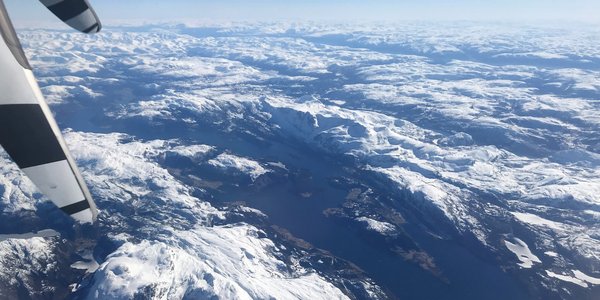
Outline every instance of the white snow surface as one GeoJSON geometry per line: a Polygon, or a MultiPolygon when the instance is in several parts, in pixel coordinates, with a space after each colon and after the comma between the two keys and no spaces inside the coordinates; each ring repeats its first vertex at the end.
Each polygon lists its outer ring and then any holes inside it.
{"type": "MultiPolygon", "coordinates": [[[[33,297],[40,297],[45,293],[51,293],[53,289],[50,282],[52,280],[51,276],[56,276],[56,256],[54,250],[56,241],[52,238],[33,237],[31,238],[13,238],[4,240],[0,240],[0,279],[4,283],[14,287],[20,285],[34,292],[30,295],[33,297]]],[[[0,290],[0,298],[8,299],[9,295],[4,294],[7,291],[0,290]]]]}
{"type": "Polygon", "coordinates": [[[567,275],[560,274],[552,272],[553,271],[546,270],[546,274],[550,277],[558,279],[562,281],[563,281],[575,284],[584,288],[588,288],[588,284],[585,281],[575,277],[567,275]]]}
{"type": "Polygon", "coordinates": [[[534,255],[531,251],[526,243],[519,239],[515,237],[516,238],[505,239],[504,243],[509,250],[514,253],[521,262],[517,264],[523,268],[531,268],[534,263],[543,263],[536,255],[534,255]]]}
{"type": "Polygon", "coordinates": [[[367,228],[368,229],[379,233],[383,235],[390,235],[395,233],[397,229],[394,225],[387,222],[378,221],[371,218],[365,217],[360,217],[356,219],[358,220],[358,221],[366,224],[367,228]]]}
{"type": "Polygon", "coordinates": [[[579,270],[571,270],[572,275],[559,274],[548,270],[546,270],[547,275],[549,276],[563,281],[572,283],[580,286],[586,288],[591,285],[600,285],[600,278],[593,277],[586,274],[579,270]]]}
{"type": "Polygon", "coordinates": [[[0,242],[3,241],[11,239],[28,239],[36,237],[50,237],[57,236],[61,235],[56,231],[51,229],[44,229],[46,230],[41,230],[37,232],[26,233],[22,234],[0,234],[0,242]]]}
{"type": "MultiPolygon", "coordinates": [[[[84,173],[95,193],[114,201],[121,201],[126,205],[152,207],[156,204],[171,202],[168,206],[177,208],[168,216],[169,220],[146,220],[141,232],[148,232],[148,237],[140,242],[131,242],[132,236],[128,233],[122,234],[114,233],[114,239],[124,243],[102,263],[94,275],[93,284],[87,299],[129,299],[138,293],[154,299],[180,299],[184,297],[216,297],[222,299],[265,299],[272,295],[282,299],[312,299],[319,297],[338,299],[347,298],[341,291],[315,272],[301,268],[287,269],[278,256],[276,246],[268,239],[258,237],[260,230],[244,223],[224,226],[208,226],[212,218],[222,218],[222,213],[206,202],[191,196],[188,188],[180,183],[153,160],[162,153],[176,149],[182,151],[175,141],[134,141],[125,134],[96,134],[70,131],[65,135],[75,156],[82,162],[84,173]],[[159,227],[163,233],[156,236],[151,227],[159,227]],[[178,230],[178,226],[189,226],[187,230],[178,230]],[[193,217],[194,223],[190,224],[188,213],[193,217]],[[148,187],[153,186],[152,192],[148,187]]],[[[105,215],[119,224],[118,218],[132,218],[118,215],[105,215]]]]}
{"type": "Polygon", "coordinates": [[[596,285],[600,285],[600,278],[593,277],[586,274],[579,270],[573,270],[573,273],[575,277],[590,284],[596,285]]]}
{"type": "Polygon", "coordinates": [[[88,298],[94,299],[117,298],[131,298],[144,287],[152,285],[154,290],[154,297],[162,299],[200,298],[239,299],[347,299],[338,289],[313,272],[305,271],[301,274],[293,275],[282,272],[287,267],[271,253],[278,251],[270,240],[258,237],[258,229],[247,225],[235,225],[220,227],[200,227],[190,230],[173,232],[173,239],[170,243],[145,241],[137,244],[129,243],[124,244],[103,263],[96,275],[96,281],[92,289],[96,292],[88,298]]]}
{"type": "Polygon", "coordinates": [[[259,163],[250,159],[226,153],[223,153],[206,162],[212,166],[224,170],[231,170],[242,173],[242,174],[246,174],[253,180],[257,179],[260,176],[269,172],[269,170],[264,167],[259,163]]]}
{"type": "Polygon", "coordinates": [[[521,222],[538,226],[552,229],[556,231],[564,231],[566,225],[561,223],[552,221],[545,219],[533,214],[527,213],[511,212],[511,214],[515,216],[521,222]]]}
{"type": "MultiPolygon", "coordinates": [[[[48,99],[54,104],[101,101],[102,94],[121,81],[130,81],[144,91],[122,90],[115,99],[120,107],[105,114],[116,121],[140,118],[157,123],[182,120],[191,126],[201,119],[226,126],[249,120],[260,129],[296,139],[334,155],[350,155],[366,169],[386,179],[425,212],[443,216],[459,233],[472,234],[490,249],[508,249],[516,254],[524,268],[540,261],[523,241],[515,238],[498,244],[486,222],[487,217],[524,225],[535,238],[537,250],[555,253],[556,244],[579,260],[600,269],[600,250],[598,246],[600,205],[600,117],[599,72],[592,67],[600,58],[600,30],[575,28],[559,29],[500,25],[462,24],[338,25],[312,24],[267,24],[219,25],[221,36],[194,36],[169,27],[137,31],[116,28],[94,36],[39,30],[22,31],[21,37],[48,99]],[[327,76],[346,78],[349,67],[353,80],[302,95],[285,92],[297,86],[329,83],[327,76]],[[134,75],[110,71],[120,66],[134,75]],[[139,82],[145,76],[161,79],[154,82],[139,82]]],[[[132,141],[126,134],[97,134],[69,131],[66,137],[95,195],[135,209],[153,208],[167,202],[178,207],[178,211],[168,217],[174,228],[168,228],[169,234],[182,233],[176,227],[185,224],[201,241],[215,230],[255,232],[244,224],[231,228],[201,227],[224,215],[209,204],[190,195],[190,190],[153,161],[168,151],[200,161],[211,153],[220,153],[208,163],[216,167],[241,172],[254,179],[268,171],[259,162],[204,145],[184,146],[177,140],[132,141]]],[[[187,254],[171,261],[175,267],[188,258],[191,265],[202,266],[199,273],[181,273],[192,278],[214,271],[194,259],[198,252],[178,247],[186,241],[171,241],[162,236],[133,243],[128,235],[114,234],[126,242],[110,258],[117,265],[131,254],[133,269],[162,270],[168,267],[152,258],[155,251],[187,254]]],[[[0,159],[0,187],[2,212],[32,211],[42,198],[4,155],[0,159]]],[[[133,290],[118,284],[130,274],[124,270],[113,278],[106,261],[100,271],[116,285],[106,283],[104,292],[127,296],[133,290]]],[[[144,280],[156,283],[167,295],[181,295],[183,288],[169,289],[167,275],[150,273],[144,280]]],[[[325,286],[321,277],[300,271],[296,283],[312,278],[315,289],[325,286]]],[[[548,276],[590,284],[579,278],[546,271],[548,276]]],[[[162,227],[164,221],[154,220],[139,232],[151,232],[152,226],[162,227]]],[[[266,252],[268,242],[258,239],[256,252],[266,252]]],[[[543,261],[566,273],[564,263],[543,261]]],[[[229,273],[241,280],[249,274],[229,273]]],[[[117,215],[108,217],[116,224],[121,221],[117,215]]],[[[286,277],[291,275],[274,273],[273,278],[286,277]]],[[[233,243],[224,236],[221,245],[233,243]]],[[[251,296],[260,291],[244,291],[251,296]]]]}
{"type": "Polygon", "coordinates": [[[30,200],[35,199],[36,189],[32,182],[19,171],[15,163],[8,159],[8,155],[2,150],[0,150],[0,171],[3,176],[0,176],[0,192],[1,196],[0,200],[2,204],[2,211],[9,213],[24,210],[33,211],[35,202],[30,200]]]}
{"type": "Polygon", "coordinates": [[[173,147],[170,151],[179,155],[185,157],[189,158],[193,160],[200,160],[204,158],[208,154],[214,151],[215,147],[207,145],[194,145],[188,146],[178,145],[180,146],[173,147]]]}

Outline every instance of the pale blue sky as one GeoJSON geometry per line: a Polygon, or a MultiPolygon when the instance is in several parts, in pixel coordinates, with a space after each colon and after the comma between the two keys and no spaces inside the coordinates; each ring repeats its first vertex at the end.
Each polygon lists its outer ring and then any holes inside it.
{"type": "MultiPolygon", "coordinates": [[[[286,1],[268,0],[247,1],[236,0],[90,0],[104,22],[115,20],[175,21],[182,20],[301,20],[392,20],[476,20],[525,21],[558,20],[600,22],[600,0],[418,0],[414,1],[398,0],[331,0],[327,1],[307,0],[286,1]]],[[[8,7],[15,23],[40,21],[45,22],[51,19],[37,0],[4,0],[8,7]]]]}

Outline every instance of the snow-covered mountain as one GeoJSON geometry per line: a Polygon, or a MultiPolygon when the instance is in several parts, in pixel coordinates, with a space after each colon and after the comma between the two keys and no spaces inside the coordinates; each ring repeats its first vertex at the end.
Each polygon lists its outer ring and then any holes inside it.
{"type": "Polygon", "coordinates": [[[600,66],[600,31],[578,25],[557,27],[470,23],[336,24],[278,24],[176,25],[106,28],[102,35],[86,36],[59,30],[25,29],[19,32],[44,92],[53,109],[102,213],[96,225],[80,227],[49,205],[3,154],[0,166],[1,217],[0,238],[0,297],[34,297],[192,299],[202,298],[237,299],[397,298],[424,299],[443,297],[467,299],[496,298],[593,299],[600,295],[600,66]]]}

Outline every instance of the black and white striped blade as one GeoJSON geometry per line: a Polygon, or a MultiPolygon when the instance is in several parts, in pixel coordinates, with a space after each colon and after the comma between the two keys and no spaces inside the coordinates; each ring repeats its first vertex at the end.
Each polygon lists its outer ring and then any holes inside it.
{"type": "MultiPolygon", "coordinates": [[[[24,58],[19,56],[19,52],[14,50],[17,45],[14,40],[18,41],[10,22],[0,23],[0,91],[0,144],[19,167],[31,180],[41,192],[66,213],[78,221],[84,223],[94,221],[97,215],[97,210],[88,190],[67,148],[60,131],[43,97],[31,70],[27,68],[28,64],[21,62],[24,58]]],[[[5,9],[0,5],[0,19],[8,20],[5,9]]]]}
{"type": "Polygon", "coordinates": [[[50,11],[65,23],[75,29],[85,33],[95,33],[101,31],[101,23],[95,12],[87,0],[40,0],[40,2],[46,6],[50,11]]]}

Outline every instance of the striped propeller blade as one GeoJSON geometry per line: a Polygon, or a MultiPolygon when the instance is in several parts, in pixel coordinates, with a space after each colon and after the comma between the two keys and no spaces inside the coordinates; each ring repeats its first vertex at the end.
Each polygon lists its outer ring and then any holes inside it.
{"type": "Polygon", "coordinates": [[[57,124],[50,110],[43,97],[5,8],[4,3],[0,0],[0,145],[18,166],[37,187],[45,195],[62,210],[76,220],[83,223],[93,222],[96,218],[98,212],[87,187],[74,161],[71,156],[57,124]]]}
{"type": "Polygon", "coordinates": [[[101,24],[95,12],[87,0],[40,0],[40,2],[46,6],[50,11],[65,23],[75,29],[85,33],[94,33],[99,32],[101,28],[101,24]]]}

